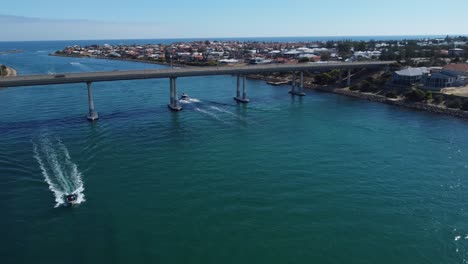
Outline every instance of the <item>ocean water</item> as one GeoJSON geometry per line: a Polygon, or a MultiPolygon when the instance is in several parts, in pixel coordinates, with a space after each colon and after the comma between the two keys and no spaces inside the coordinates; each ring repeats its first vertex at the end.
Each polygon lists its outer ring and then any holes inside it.
{"type": "MultiPolygon", "coordinates": [[[[95,105],[101,119],[94,123],[86,121],[87,103],[86,84],[76,84],[0,89],[0,263],[320,263],[465,263],[468,258],[468,125],[468,121],[308,90],[305,98],[290,97],[287,86],[274,87],[253,79],[247,82],[250,105],[238,105],[233,100],[236,79],[232,76],[178,78],[179,92],[187,92],[193,99],[182,104],[183,111],[176,113],[168,112],[169,81],[164,79],[93,83],[95,105]],[[78,194],[80,204],[72,208],[63,206],[63,194],[71,192],[78,194]]],[[[65,46],[65,42],[0,43],[0,49],[24,49],[23,53],[0,55],[0,63],[9,65],[23,74],[159,68],[164,66],[129,62],[51,57],[47,53],[65,46]]]]}

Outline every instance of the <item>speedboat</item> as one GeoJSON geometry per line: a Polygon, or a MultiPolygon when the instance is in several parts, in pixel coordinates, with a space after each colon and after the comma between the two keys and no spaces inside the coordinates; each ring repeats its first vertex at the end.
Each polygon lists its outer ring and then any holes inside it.
{"type": "Polygon", "coordinates": [[[67,204],[71,206],[72,205],[73,205],[77,204],[77,200],[78,196],[77,194],[67,194],[69,195],[65,195],[65,200],[67,204]]]}
{"type": "Polygon", "coordinates": [[[180,100],[189,100],[190,99],[188,95],[186,93],[182,93],[181,96],[180,100]]]}

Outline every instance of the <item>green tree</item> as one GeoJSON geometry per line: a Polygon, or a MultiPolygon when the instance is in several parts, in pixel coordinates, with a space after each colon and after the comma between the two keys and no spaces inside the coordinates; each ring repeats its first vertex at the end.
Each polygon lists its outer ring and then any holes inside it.
{"type": "Polygon", "coordinates": [[[311,60],[307,57],[303,57],[299,59],[298,62],[301,63],[305,63],[310,61],[311,60]]]}
{"type": "Polygon", "coordinates": [[[444,101],[444,97],[442,95],[438,94],[439,95],[435,95],[433,98],[433,103],[435,104],[439,104],[443,102],[444,101]]]}
{"type": "Polygon", "coordinates": [[[365,81],[362,81],[360,90],[362,91],[360,92],[377,92],[378,89],[376,85],[373,83],[367,80],[363,80],[365,81]]]}
{"type": "Polygon", "coordinates": [[[328,61],[331,57],[329,52],[322,52],[320,53],[321,61],[328,61]]]}
{"type": "Polygon", "coordinates": [[[359,91],[360,90],[360,86],[358,85],[353,85],[348,88],[352,91],[359,91]]]}
{"type": "Polygon", "coordinates": [[[390,91],[386,93],[386,97],[391,98],[397,98],[398,96],[396,92],[394,91],[390,91]]]}
{"type": "Polygon", "coordinates": [[[1,76],[6,76],[7,74],[7,67],[4,65],[0,65],[0,70],[1,76]]]}
{"type": "Polygon", "coordinates": [[[427,91],[426,94],[426,99],[425,97],[426,101],[428,101],[433,99],[432,91],[427,91]]]}
{"type": "Polygon", "coordinates": [[[465,99],[462,104],[461,109],[464,111],[468,111],[468,99],[465,99]]]}
{"type": "Polygon", "coordinates": [[[425,100],[426,98],[426,93],[423,91],[419,89],[411,89],[411,90],[406,93],[405,92],[405,97],[410,101],[417,102],[421,102],[425,100]]]}
{"type": "Polygon", "coordinates": [[[449,108],[457,109],[461,108],[462,104],[461,100],[457,98],[458,99],[454,99],[446,101],[446,106],[449,108]]]}
{"type": "Polygon", "coordinates": [[[315,82],[320,85],[332,84],[332,83],[336,82],[338,77],[339,71],[330,71],[332,72],[328,72],[320,74],[315,76],[315,82]]]}
{"type": "Polygon", "coordinates": [[[357,42],[354,47],[354,50],[357,51],[365,51],[367,50],[367,46],[366,42],[362,41],[358,42],[357,42]]]}
{"type": "Polygon", "coordinates": [[[345,57],[343,56],[349,56],[351,52],[351,46],[352,46],[350,42],[339,42],[337,48],[338,48],[338,52],[339,56],[345,57]]]}

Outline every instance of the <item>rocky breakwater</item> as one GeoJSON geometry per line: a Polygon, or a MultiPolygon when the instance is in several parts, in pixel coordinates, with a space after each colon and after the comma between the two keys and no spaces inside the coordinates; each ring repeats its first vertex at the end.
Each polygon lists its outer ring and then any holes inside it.
{"type": "Polygon", "coordinates": [[[421,111],[425,111],[437,114],[441,114],[448,115],[460,118],[468,119],[468,112],[463,110],[446,108],[446,107],[435,105],[419,102],[411,102],[406,100],[400,99],[391,99],[381,95],[351,91],[347,89],[342,89],[330,87],[322,87],[324,86],[315,88],[318,90],[326,92],[330,92],[343,95],[381,103],[409,108],[421,111]]]}

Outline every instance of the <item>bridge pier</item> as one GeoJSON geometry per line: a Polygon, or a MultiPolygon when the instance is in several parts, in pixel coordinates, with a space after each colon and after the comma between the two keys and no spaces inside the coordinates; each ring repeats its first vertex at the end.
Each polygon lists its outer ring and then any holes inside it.
{"type": "Polygon", "coordinates": [[[92,92],[91,87],[92,82],[86,82],[87,86],[88,98],[89,107],[89,111],[87,115],[87,119],[90,121],[94,121],[98,119],[98,114],[95,110],[94,108],[94,104],[92,92]]]}
{"type": "Polygon", "coordinates": [[[389,72],[390,70],[390,66],[388,63],[385,67],[385,72],[389,72]]]}
{"type": "Polygon", "coordinates": [[[176,77],[170,77],[170,104],[168,104],[168,107],[173,111],[181,111],[182,109],[182,108],[179,104],[179,98],[178,100],[177,90],[176,77]]]}
{"type": "Polygon", "coordinates": [[[341,68],[339,72],[338,83],[338,87],[343,87],[343,71],[341,68]]]}
{"type": "Polygon", "coordinates": [[[306,95],[304,91],[304,82],[303,73],[301,70],[300,75],[300,82],[299,91],[296,91],[296,81],[297,75],[295,71],[293,73],[292,88],[289,92],[290,94],[300,96],[304,96],[306,95]]]}
{"type": "Polygon", "coordinates": [[[246,77],[245,75],[242,75],[242,84],[243,88],[242,97],[240,97],[240,77],[238,74],[237,79],[237,90],[236,97],[233,98],[238,102],[243,103],[247,103],[250,101],[247,97],[246,77]]]}
{"type": "Polygon", "coordinates": [[[348,88],[349,87],[351,86],[351,69],[348,69],[347,72],[347,84],[346,82],[348,88]]]}
{"type": "Polygon", "coordinates": [[[234,98],[240,98],[240,75],[237,75],[237,80],[236,89],[237,87],[236,92],[236,97],[234,98]]]}

